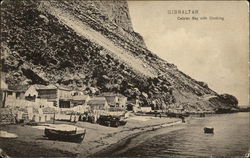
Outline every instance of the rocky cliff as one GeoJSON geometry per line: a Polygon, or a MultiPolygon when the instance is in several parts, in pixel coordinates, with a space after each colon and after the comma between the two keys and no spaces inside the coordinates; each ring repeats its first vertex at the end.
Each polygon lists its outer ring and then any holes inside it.
{"type": "Polygon", "coordinates": [[[2,76],[10,86],[14,86],[28,84],[44,84],[55,83],[77,89],[83,90],[87,93],[115,92],[120,93],[126,96],[130,99],[139,99],[142,106],[151,106],[157,109],[170,109],[183,108],[189,111],[199,111],[214,110],[218,108],[237,108],[238,101],[235,97],[226,94],[220,95],[210,89],[206,83],[195,80],[178,70],[176,66],[161,59],[155,54],[147,49],[142,37],[139,33],[134,32],[130,18],[127,2],[122,0],[102,1],[41,1],[29,0],[17,1],[5,0],[1,7],[1,56],[2,76]]]}

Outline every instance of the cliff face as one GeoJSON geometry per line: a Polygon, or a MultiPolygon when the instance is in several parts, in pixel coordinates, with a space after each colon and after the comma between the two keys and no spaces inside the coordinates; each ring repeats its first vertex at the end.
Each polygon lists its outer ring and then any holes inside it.
{"type": "Polygon", "coordinates": [[[90,7],[94,7],[98,10],[99,10],[101,14],[107,18],[107,19],[116,24],[124,29],[129,32],[133,32],[133,29],[129,13],[128,5],[126,1],[122,0],[118,1],[116,0],[104,1],[100,0],[98,1],[90,1],[86,4],[90,9],[90,7]]]}
{"type": "Polygon", "coordinates": [[[64,85],[69,87],[81,89],[90,94],[93,87],[97,90],[96,94],[109,91],[121,93],[131,99],[139,99],[143,106],[150,106],[160,109],[173,109],[182,107],[188,111],[196,111],[215,110],[216,108],[233,107],[237,107],[237,99],[229,95],[219,95],[208,87],[206,83],[200,82],[195,80],[178,70],[176,66],[163,60],[147,49],[142,37],[133,30],[126,1],[43,1],[28,0],[16,2],[10,1],[5,1],[1,7],[1,33],[2,37],[1,50],[2,75],[10,86],[14,86],[22,84],[42,84],[55,83],[64,85]]]}

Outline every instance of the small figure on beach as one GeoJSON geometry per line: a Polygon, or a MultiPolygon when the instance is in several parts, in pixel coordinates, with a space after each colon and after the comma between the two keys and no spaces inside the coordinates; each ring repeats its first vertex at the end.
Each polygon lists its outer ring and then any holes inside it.
{"type": "Polygon", "coordinates": [[[180,117],[182,121],[182,123],[185,123],[185,118],[182,114],[180,117]]]}

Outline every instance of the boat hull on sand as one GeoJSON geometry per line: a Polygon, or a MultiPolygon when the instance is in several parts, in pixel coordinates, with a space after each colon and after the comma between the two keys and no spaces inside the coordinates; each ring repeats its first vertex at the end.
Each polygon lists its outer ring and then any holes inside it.
{"type": "Polygon", "coordinates": [[[53,129],[45,128],[45,129],[44,133],[47,138],[48,136],[48,139],[53,140],[65,141],[70,142],[81,143],[83,140],[85,136],[86,132],[86,131],[79,133],[76,132],[76,130],[70,131],[65,131],[53,129]]]}
{"type": "Polygon", "coordinates": [[[214,128],[209,127],[205,127],[204,129],[204,133],[209,133],[213,134],[214,132],[214,128]]]}

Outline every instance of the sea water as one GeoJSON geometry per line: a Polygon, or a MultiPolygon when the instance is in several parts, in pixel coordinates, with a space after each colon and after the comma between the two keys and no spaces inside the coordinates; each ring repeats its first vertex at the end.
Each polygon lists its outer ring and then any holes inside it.
{"type": "Polygon", "coordinates": [[[249,151],[250,144],[249,133],[250,135],[249,126],[249,113],[235,113],[233,114],[225,114],[215,115],[203,118],[193,118],[184,125],[179,126],[175,127],[169,127],[155,131],[150,132],[131,139],[121,146],[113,149],[103,156],[126,157],[244,157],[249,151]],[[205,134],[202,129],[207,126],[214,127],[214,134],[205,134]]]}

